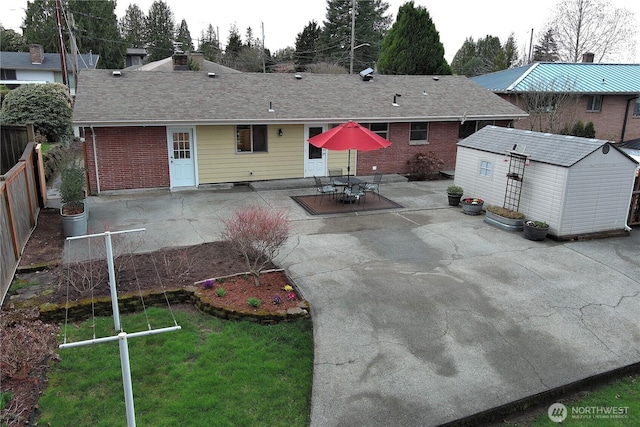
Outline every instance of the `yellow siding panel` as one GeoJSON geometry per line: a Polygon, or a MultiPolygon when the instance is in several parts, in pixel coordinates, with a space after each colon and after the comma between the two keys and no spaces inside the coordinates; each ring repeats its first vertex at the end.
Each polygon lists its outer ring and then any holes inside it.
{"type": "Polygon", "coordinates": [[[198,154],[198,174],[200,184],[231,182],[237,182],[302,177],[304,172],[304,125],[278,125],[268,126],[268,153],[236,153],[235,138],[235,126],[197,126],[196,135],[198,154]],[[282,129],[284,136],[278,136],[278,129],[282,129]]]}

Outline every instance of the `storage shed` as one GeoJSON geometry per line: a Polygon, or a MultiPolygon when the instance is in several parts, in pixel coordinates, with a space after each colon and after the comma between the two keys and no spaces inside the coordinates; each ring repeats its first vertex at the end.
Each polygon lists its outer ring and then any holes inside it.
{"type": "Polygon", "coordinates": [[[626,223],[632,194],[637,162],[608,141],[490,126],[486,127],[458,143],[455,177],[455,184],[464,188],[464,197],[479,197],[485,201],[485,208],[488,204],[503,206],[505,200],[516,203],[517,210],[525,214],[528,219],[546,221],[549,225],[549,236],[561,240],[568,240],[580,237],[595,237],[626,234],[631,230],[626,223]]]}

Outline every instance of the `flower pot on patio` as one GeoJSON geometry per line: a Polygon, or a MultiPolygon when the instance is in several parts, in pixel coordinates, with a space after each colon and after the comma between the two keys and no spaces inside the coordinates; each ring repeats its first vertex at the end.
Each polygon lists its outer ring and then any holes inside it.
{"type": "Polygon", "coordinates": [[[449,206],[458,206],[460,203],[461,198],[463,194],[463,190],[462,187],[452,185],[447,188],[448,202],[449,206]]]}
{"type": "Polygon", "coordinates": [[[548,223],[541,221],[536,221],[528,220],[524,222],[523,228],[524,232],[524,237],[527,239],[537,241],[541,241],[545,239],[549,229],[548,223]]]}
{"type": "Polygon", "coordinates": [[[61,181],[60,190],[62,206],[60,210],[63,221],[63,233],[64,237],[73,237],[87,234],[88,210],[86,205],[85,192],[85,171],[83,167],[72,164],[64,168],[61,173],[61,181]]]}
{"type": "Polygon", "coordinates": [[[463,209],[463,213],[470,215],[478,215],[482,212],[482,208],[484,201],[478,198],[466,198],[461,200],[461,204],[463,209]]]}

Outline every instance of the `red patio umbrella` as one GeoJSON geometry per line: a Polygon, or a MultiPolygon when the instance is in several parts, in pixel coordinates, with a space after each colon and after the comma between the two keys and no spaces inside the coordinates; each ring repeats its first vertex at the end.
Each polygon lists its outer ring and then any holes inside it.
{"type": "Polygon", "coordinates": [[[350,173],[350,150],[370,151],[388,147],[392,143],[354,121],[349,121],[327,131],[308,139],[309,143],[317,147],[332,150],[349,150],[348,159],[348,176],[350,173]]]}

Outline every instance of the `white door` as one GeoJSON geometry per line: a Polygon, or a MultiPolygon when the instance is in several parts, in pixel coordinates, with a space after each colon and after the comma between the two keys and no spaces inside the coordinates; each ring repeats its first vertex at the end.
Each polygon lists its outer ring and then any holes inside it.
{"type": "Polygon", "coordinates": [[[314,146],[308,142],[308,139],[319,134],[320,134],[326,130],[326,125],[305,125],[305,135],[304,142],[305,146],[304,153],[305,157],[304,168],[304,177],[321,176],[327,176],[327,150],[320,148],[314,146]]]}
{"type": "Polygon", "coordinates": [[[193,136],[193,128],[169,128],[167,138],[168,144],[170,179],[170,188],[178,187],[195,186],[195,163],[194,154],[195,142],[193,136]]]}

